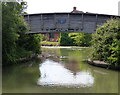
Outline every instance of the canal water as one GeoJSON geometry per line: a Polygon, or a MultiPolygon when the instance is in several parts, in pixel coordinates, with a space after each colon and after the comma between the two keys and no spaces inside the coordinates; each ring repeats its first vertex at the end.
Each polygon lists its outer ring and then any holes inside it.
{"type": "Polygon", "coordinates": [[[102,68],[92,66],[86,63],[85,60],[89,58],[91,54],[92,49],[90,48],[70,47],[42,47],[42,55],[39,55],[39,58],[36,58],[30,61],[30,62],[18,64],[16,65],[3,68],[3,75],[2,79],[3,83],[2,88],[3,93],[118,93],[118,73],[117,71],[109,70],[102,68]]]}

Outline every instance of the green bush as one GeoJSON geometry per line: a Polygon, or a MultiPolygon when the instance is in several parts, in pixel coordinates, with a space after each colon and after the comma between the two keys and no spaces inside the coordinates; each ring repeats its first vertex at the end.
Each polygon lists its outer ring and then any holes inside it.
{"type": "Polygon", "coordinates": [[[105,23],[105,24],[101,26],[97,29],[95,34],[93,34],[92,41],[94,49],[93,56],[92,54],[92,59],[96,59],[99,60],[104,61],[111,64],[116,66],[120,65],[120,56],[119,58],[120,54],[120,26],[119,22],[120,20],[116,19],[112,19],[112,20],[107,21],[107,23],[105,23]]]}
{"type": "Polygon", "coordinates": [[[68,34],[70,33],[61,33],[60,38],[60,43],[59,41],[61,47],[62,46],[72,46],[73,45],[73,41],[72,40],[69,36],[68,34]]]}
{"type": "Polygon", "coordinates": [[[63,46],[90,46],[91,45],[91,41],[92,37],[91,34],[87,33],[61,33],[60,41],[60,45],[63,46]]]}
{"type": "Polygon", "coordinates": [[[92,37],[90,33],[70,33],[69,35],[72,40],[74,44],[74,45],[81,46],[90,46],[91,45],[91,41],[92,37]]]}

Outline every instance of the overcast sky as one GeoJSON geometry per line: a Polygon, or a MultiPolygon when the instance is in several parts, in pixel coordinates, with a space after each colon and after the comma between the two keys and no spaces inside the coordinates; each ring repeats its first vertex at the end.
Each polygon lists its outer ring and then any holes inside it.
{"type": "Polygon", "coordinates": [[[78,8],[76,9],[84,12],[90,12],[104,14],[118,15],[118,3],[120,0],[24,0],[27,1],[28,6],[27,11],[29,14],[36,13],[47,13],[51,12],[49,13],[54,12],[70,12],[72,11],[74,6],[78,8]]]}

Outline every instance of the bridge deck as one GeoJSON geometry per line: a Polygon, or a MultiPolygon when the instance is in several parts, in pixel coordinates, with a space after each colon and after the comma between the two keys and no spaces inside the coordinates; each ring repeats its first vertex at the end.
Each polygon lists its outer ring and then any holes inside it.
{"type": "Polygon", "coordinates": [[[96,29],[99,26],[97,25],[102,25],[104,23],[108,20],[112,18],[120,17],[118,16],[108,15],[102,14],[86,13],[42,13],[40,14],[28,14],[24,15],[24,17],[26,21],[29,25],[30,27],[30,31],[27,33],[42,33],[59,32],[72,32],[89,33],[94,33],[96,29]]]}

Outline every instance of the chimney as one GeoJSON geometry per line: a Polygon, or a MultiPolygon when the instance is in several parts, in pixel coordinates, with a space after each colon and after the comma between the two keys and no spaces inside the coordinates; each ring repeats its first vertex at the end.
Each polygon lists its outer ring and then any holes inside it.
{"type": "Polygon", "coordinates": [[[73,7],[73,11],[77,10],[76,9],[76,7],[73,7]]]}

